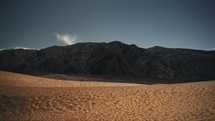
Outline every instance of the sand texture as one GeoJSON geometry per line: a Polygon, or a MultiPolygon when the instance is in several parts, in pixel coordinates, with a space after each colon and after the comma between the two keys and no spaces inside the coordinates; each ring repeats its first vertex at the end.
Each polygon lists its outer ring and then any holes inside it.
{"type": "Polygon", "coordinates": [[[158,84],[154,85],[134,84],[123,83],[93,82],[69,81],[49,79],[13,73],[0,71],[0,120],[11,121],[37,120],[42,121],[55,121],[59,120],[74,121],[215,121],[215,81],[176,84],[158,84]]]}

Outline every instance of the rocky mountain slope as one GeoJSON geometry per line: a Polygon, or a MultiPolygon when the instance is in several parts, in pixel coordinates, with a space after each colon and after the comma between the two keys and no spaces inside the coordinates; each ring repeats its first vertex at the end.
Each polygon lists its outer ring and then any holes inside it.
{"type": "Polygon", "coordinates": [[[90,75],[94,75],[124,77],[130,77],[141,78],[154,79],[187,80],[206,80],[215,79],[215,51],[189,50],[191,49],[175,49],[167,48],[156,46],[148,49],[140,48],[135,45],[128,45],[117,41],[106,43],[78,43],[73,45],[67,46],[54,46],[39,50],[24,50],[20,49],[12,50],[6,50],[0,51],[0,70],[22,73],[30,74],[39,73],[48,73],[71,74],[90,75]]]}

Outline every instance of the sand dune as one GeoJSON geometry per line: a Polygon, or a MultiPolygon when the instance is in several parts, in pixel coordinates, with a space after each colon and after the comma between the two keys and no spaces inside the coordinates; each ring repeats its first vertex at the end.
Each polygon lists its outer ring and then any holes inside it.
{"type": "Polygon", "coordinates": [[[50,79],[33,76],[26,75],[14,73],[8,72],[0,71],[0,76],[1,82],[0,80],[0,85],[8,86],[25,87],[97,87],[118,86],[143,86],[139,84],[122,83],[118,83],[100,82],[95,82],[91,81],[91,82],[82,81],[64,80],[50,79]]]}
{"type": "Polygon", "coordinates": [[[200,82],[181,84],[162,84],[150,85],[138,84],[98,82],[91,82],[69,81],[49,79],[25,75],[0,71],[0,120],[6,120],[4,121],[13,120],[11,121],[20,120],[20,121],[27,120],[42,120],[47,121],[60,120],[83,121],[132,121],[158,120],[165,121],[177,120],[180,121],[215,121],[215,81],[200,82]]]}

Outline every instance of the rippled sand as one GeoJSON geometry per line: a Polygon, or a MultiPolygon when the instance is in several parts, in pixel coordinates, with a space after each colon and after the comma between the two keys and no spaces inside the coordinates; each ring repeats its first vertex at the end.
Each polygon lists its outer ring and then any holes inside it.
{"type": "Polygon", "coordinates": [[[155,85],[133,84],[124,83],[90,82],[68,81],[48,79],[0,71],[0,120],[4,120],[6,121],[11,120],[15,121],[16,120],[42,120],[46,121],[61,120],[84,121],[129,121],[159,120],[164,121],[172,120],[191,121],[200,121],[204,120],[215,121],[215,81],[200,82],[196,83],[174,84],[159,84],[155,85]]]}

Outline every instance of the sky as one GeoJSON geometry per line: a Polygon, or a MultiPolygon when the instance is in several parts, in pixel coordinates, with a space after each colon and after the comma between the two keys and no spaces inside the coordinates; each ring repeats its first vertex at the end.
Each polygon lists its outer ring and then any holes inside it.
{"type": "Polygon", "coordinates": [[[215,0],[0,0],[0,48],[31,48],[40,49],[51,46],[56,45],[60,46],[69,45],[80,42],[108,42],[116,40],[129,44],[135,44],[140,47],[145,48],[156,46],[161,46],[171,48],[183,48],[207,50],[215,50],[215,0]]]}

